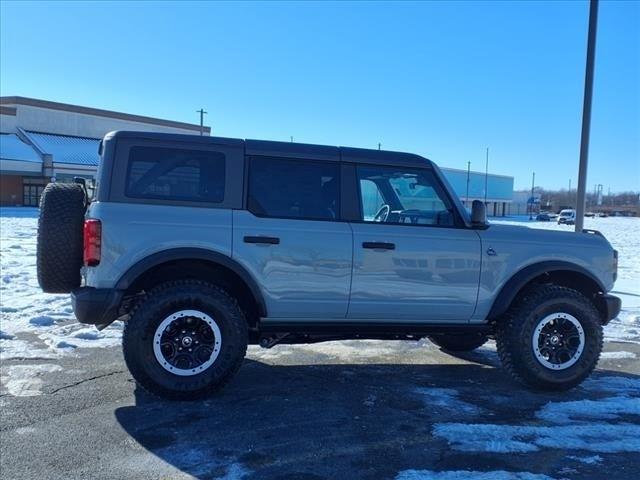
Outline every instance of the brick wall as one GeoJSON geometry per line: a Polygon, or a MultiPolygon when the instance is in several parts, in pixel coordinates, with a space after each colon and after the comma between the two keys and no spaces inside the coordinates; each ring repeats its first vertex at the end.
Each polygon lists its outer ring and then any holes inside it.
{"type": "Polygon", "coordinates": [[[23,177],[18,175],[0,175],[0,205],[5,206],[10,206],[21,205],[23,200],[23,177]]]}

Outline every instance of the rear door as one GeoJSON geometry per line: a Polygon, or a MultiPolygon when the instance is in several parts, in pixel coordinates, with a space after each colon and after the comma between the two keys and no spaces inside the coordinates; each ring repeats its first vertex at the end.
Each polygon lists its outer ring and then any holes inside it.
{"type": "Polygon", "coordinates": [[[480,275],[481,245],[477,233],[458,224],[455,209],[432,169],[359,164],[355,166],[357,187],[360,197],[360,221],[351,223],[354,236],[354,260],[352,286],[348,317],[352,319],[378,319],[438,322],[469,320],[475,309],[480,275]]]}
{"type": "Polygon", "coordinates": [[[259,283],[264,296],[269,318],[300,319],[309,318],[344,319],[347,313],[351,276],[352,254],[352,234],[348,223],[339,221],[340,203],[339,155],[335,154],[321,160],[269,155],[251,155],[247,157],[246,210],[234,210],[233,215],[233,257],[247,269],[259,283]]]}

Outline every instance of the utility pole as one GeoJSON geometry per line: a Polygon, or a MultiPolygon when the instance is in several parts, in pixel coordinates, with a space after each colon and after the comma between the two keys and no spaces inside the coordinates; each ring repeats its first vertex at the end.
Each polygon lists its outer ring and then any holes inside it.
{"type": "Polygon", "coordinates": [[[290,136],[290,142],[293,143],[294,141],[294,137],[292,136],[290,136]]]}
{"type": "Polygon", "coordinates": [[[593,84],[596,40],[598,7],[598,0],[590,0],[587,54],[585,72],[585,76],[582,125],[579,168],[575,229],[576,232],[582,232],[584,223],[586,184],[591,116],[591,111],[593,92],[593,84]]]}
{"type": "Polygon", "coordinates": [[[487,147],[486,150],[486,155],[485,176],[485,181],[484,196],[484,200],[485,206],[487,202],[488,180],[488,174],[489,154],[489,147],[487,147]]]}
{"type": "Polygon", "coordinates": [[[203,136],[204,128],[204,115],[208,113],[204,109],[200,108],[202,109],[195,111],[198,113],[200,113],[200,136],[203,136]]]}
{"type": "Polygon", "coordinates": [[[466,186],[466,202],[468,205],[469,201],[469,191],[470,173],[470,161],[468,161],[467,177],[466,186]]]}
{"type": "Polygon", "coordinates": [[[534,200],[535,202],[534,195],[535,173],[536,172],[533,172],[532,179],[531,196],[531,200],[530,215],[529,220],[532,220],[533,218],[533,214],[534,200]]]}
{"type": "Polygon", "coordinates": [[[603,186],[602,184],[598,184],[597,186],[595,204],[597,206],[601,206],[602,204],[602,199],[603,193],[602,195],[603,190],[603,186]]]}
{"type": "Polygon", "coordinates": [[[379,141],[378,146],[378,150],[381,150],[381,144],[379,141]]]}

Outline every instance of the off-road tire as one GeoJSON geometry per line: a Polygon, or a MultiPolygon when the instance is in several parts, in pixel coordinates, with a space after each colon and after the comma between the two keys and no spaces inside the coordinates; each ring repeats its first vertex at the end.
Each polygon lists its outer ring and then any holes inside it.
{"type": "Polygon", "coordinates": [[[488,339],[488,335],[477,333],[472,333],[468,334],[446,334],[429,336],[429,340],[446,351],[458,352],[471,351],[476,349],[485,344],[488,339]]]}
{"type": "Polygon", "coordinates": [[[126,364],[137,383],[148,392],[157,396],[172,400],[194,400],[206,397],[224,386],[241,366],[246,352],[248,340],[248,327],[243,313],[235,299],[222,289],[214,285],[199,280],[180,280],[161,284],[149,292],[134,308],[129,319],[125,324],[123,335],[123,353],[126,364]],[[174,312],[183,309],[197,309],[212,317],[220,328],[222,341],[220,353],[211,366],[202,372],[192,376],[179,376],[167,371],[158,363],[153,350],[154,333],[164,318],[174,312]]]}
{"type": "Polygon", "coordinates": [[[68,183],[51,183],[46,186],[41,197],[37,239],[37,274],[39,285],[45,293],[68,293],[81,285],[81,269],[83,261],[83,228],[85,209],[85,192],[81,185],[68,183]]]}
{"type": "Polygon", "coordinates": [[[596,367],[602,349],[603,337],[602,324],[597,309],[588,298],[576,290],[556,285],[547,284],[532,287],[517,299],[504,316],[498,321],[496,329],[496,340],[498,353],[504,368],[518,381],[533,389],[551,391],[561,391],[570,389],[581,383],[596,367]],[[538,322],[546,316],[556,312],[564,312],[576,317],[584,332],[585,342],[583,350],[577,362],[564,370],[552,370],[544,366],[536,359],[532,345],[533,334],[538,322]]]}

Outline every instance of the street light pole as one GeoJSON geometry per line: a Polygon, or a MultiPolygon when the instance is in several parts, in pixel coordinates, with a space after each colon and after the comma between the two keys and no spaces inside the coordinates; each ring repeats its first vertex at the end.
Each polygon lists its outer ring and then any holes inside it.
{"type": "Polygon", "coordinates": [[[583,110],[579,168],[576,211],[575,232],[582,232],[584,223],[585,204],[586,196],[586,184],[591,115],[591,110],[593,91],[593,85],[595,54],[597,24],[598,6],[598,0],[590,0],[587,54],[585,72],[585,80],[583,104],[583,110]]]}
{"type": "Polygon", "coordinates": [[[535,176],[535,172],[533,172],[532,178],[531,197],[530,215],[529,220],[532,220],[533,218],[533,208],[535,199],[534,198],[534,192],[535,176]]]}
{"type": "Polygon", "coordinates": [[[469,201],[469,191],[470,173],[470,161],[468,161],[467,177],[466,186],[466,202],[468,205],[469,201]]]}
{"type": "MultiPolygon", "coordinates": [[[[489,155],[489,147],[487,147],[486,150],[486,155],[485,176],[485,181],[484,196],[484,200],[485,206],[487,202],[488,188],[488,175],[489,155]]],[[[495,204],[494,207],[495,209],[495,204]]]]}

